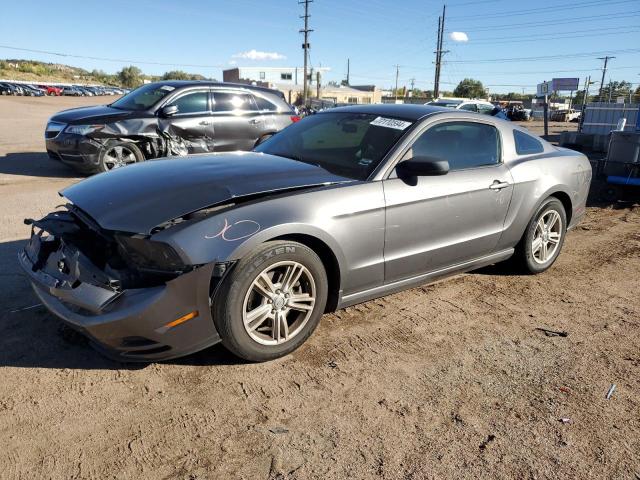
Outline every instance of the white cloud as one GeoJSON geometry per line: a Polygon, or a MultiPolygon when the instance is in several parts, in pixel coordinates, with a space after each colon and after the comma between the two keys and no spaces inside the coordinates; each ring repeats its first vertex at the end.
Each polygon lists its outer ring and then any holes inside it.
{"type": "Polygon", "coordinates": [[[455,32],[455,31],[450,33],[450,39],[455,42],[468,42],[468,37],[466,33],[464,32],[455,32]]]}
{"type": "Polygon", "coordinates": [[[237,65],[237,61],[235,60],[231,60],[227,63],[232,66],[233,66],[237,65]]]}
{"type": "Polygon", "coordinates": [[[253,60],[281,60],[286,59],[286,56],[276,52],[270,52],[258,51],[254,49],[247,51],[238,53],[233,55],[232,58],[237,58],[253,60]]]}

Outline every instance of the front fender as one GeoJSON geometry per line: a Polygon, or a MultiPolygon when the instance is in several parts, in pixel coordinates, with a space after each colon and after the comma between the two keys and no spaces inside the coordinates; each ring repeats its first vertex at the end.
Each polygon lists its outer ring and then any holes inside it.
{"type": "Polygon", "coordinates": [[[384,278],[384,198],[380,181],[342,187],[330,187],[249,203],[226,209],[200,220],[189,220],[154,235],[152,239],[168,243],[174,247],[188,263],[194,265],[238,260],[262,243],[280,237],[291,235],[306,235],[321,241],[329,247],[336,258],[340,271],[344,291],[365,289],[380,284],[384,278]]]}

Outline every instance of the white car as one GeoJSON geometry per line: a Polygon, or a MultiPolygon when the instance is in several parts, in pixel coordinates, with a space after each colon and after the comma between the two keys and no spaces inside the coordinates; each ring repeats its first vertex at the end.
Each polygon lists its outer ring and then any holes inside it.
{"type": "Polygon", "coordinates": [[[441,98],[427,103],[427,105],[444,107],[475,112],[490,115],[494,110],[495,106],[487,101],[479,100],[453,99],[441,98]]]}

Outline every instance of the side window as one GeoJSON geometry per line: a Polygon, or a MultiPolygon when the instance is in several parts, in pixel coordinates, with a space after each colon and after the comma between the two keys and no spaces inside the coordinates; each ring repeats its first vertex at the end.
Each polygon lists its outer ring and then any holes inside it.
{"type": "Polygon", "coordinates": [[[170,103],[178,107],[178,114],[199,113],[206,112],[209,110],[208,103],[208,91],[199,91],[195,92],[189,93],[180,97],[176,100],[170,103]]]}
{"type": "Polygon", "coordinates": [[[492,105],[484,104],[480,104],[477,106],[478,108],[479,113],[487,115],[491,115],[494,110],[495,107],[492,105]]]}
{"type": "Polygon", "coordinates": [[[496,128],[491,125],[473,122],[446,122],[430,128],[421,135],[414,143],[410,151],[410,156],[427,156],[449,161],[450,170],[458,170],[498,164],[500,160],[500,145],[499,134],[496,128]]]}
{"type": "Polygon", "coordinates": [[[524,155],[540,153],[544,152],[544,148],[542,144],[538,139],[523,132],[517,130],[513,130],[516,152],[519,155],[524,155]]]}
{"type": "Polygon", "coordinates": [[[278,109],[277,108],[274,104],[267,100],[259,96],[255,95],[253,96],[254,100],[257,106],[257,110],[262,111],[266,110],[269,111],[275,111],[278,109]]]}
{"type": "Polygon", "coordinates": [[[219,112],[248,111],[257,110],[253,100],[253,96],[245,93],[237,92],[214,92],[214,98],[215,102],[214,111],[219,112]]]}
{"type": "Polygon", "coordinates": [[[472,104],[471,103],[467,104],[463,104],[459,109],[468,111],[477,112],[478,110],[476,104],[472,104]]]}

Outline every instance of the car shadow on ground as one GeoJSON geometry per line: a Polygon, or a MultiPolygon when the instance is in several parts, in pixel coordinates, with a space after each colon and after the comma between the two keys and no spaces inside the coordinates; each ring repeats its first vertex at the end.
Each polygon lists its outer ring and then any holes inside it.
{"type": "Polygon", "coordinates": [[[46,153],[40,152],[23,152],[19,153],[9,153],[0,157],[0,175],[4,174],[8,175],[38,177],[55,178],[81,178],[85,176],[59,161],[50,159],[46,153]]]}
{"type": "MultiPolygon", "coordinates": [[[[27,278],[22,271],[17,260],[17,254],[24,246],[27,240],[0,242],[0,357],[0,367],[71,369],[94,369],[107,370],[124,369],[133,370],[145,368],[148,363],[124,363],[110,360],[94,350],[84,336],[67,326],[46,310],[32,290],[27,278]]],[[[234,365],[243,363],[220,345],[216,345],[195,354],[167,362],[172,364],[188,366],[234,365]]]]}

